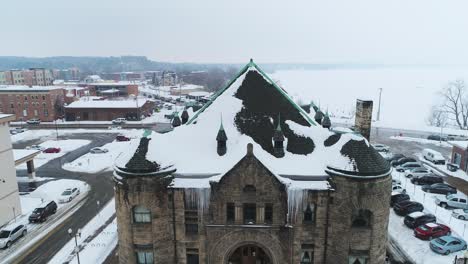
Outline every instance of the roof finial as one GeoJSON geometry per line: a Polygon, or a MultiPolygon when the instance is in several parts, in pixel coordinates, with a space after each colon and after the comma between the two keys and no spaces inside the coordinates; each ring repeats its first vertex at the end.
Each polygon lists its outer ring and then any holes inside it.
{"type": "Polygon", "coordinates": [[[250,59],[250,63],[253,63],[253,59],[251,57],[250,59]]]}
{"type": "Polygon", "coordinates": [[[220,115],[220,126],[219,130],[224,131],[223,123],[222,114],[221,112],[220,115]]]}

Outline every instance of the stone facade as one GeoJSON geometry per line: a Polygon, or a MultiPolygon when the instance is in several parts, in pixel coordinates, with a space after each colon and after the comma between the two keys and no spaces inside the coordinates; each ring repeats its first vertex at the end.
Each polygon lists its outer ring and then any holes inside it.
{"type": "Polygon", "coordinates": [[[213,264],[244,263],[260,263],[269,264],[300,263],[305,255],[310,257],[313,261],[304,263],[362,263],[371,264],[384,263],[386,252],[387,231],[391,183],[390,176],[364,178],[349,176],[330,175],[329,180],[334,188],[329,190],[297,190],[293,194],[250,152],[217,182],[210,182],[210,188],[197,190],[193,189],[172,188],[162,183],[162,178],[151,176],[125,177],[116,172],[116,206],[119,232],[119,253],[120,263],[137,264],[138,252],[142,251],[151,252],[154,259],[152,263],[174,263],[187,264],[200,263],[213,264]],[[134,209],[138,206],[142,206],[150,210],[151,221],[147,223],[136,223],[134,209]],[[262,254],[261,262],[253,262],[249,254],[262,254]],[[296,204],[287,201],[289,195],[300,198],[296,204]]]}
{"type": "Polygon", "coordinates": [[[372,118],[373,105],[373,101],[369,100],[360,100],[358,99],[356,103],[355,124],[355,126],[356,130],[368,140],[370,139],[371,126],[372,118]]]}

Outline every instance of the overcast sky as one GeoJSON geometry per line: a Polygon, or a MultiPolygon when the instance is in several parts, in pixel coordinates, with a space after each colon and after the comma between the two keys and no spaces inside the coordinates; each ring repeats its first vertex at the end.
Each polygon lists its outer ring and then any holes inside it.
{"type": "Polygon", "coordinates": [[[143,55],[158,61],[243,63],[252,57],[259,62],[293,62],[316,63],[344,62],[365,63],[428,63],[432,64],[447,63],[468,64],[468,1],[434,0],[316,0],[286,1],[234,0],[79,0],[75,1],[57,0],[17,0],[2,2],[0,20],[1,30],[0,55],[31,56],[39,57],[64,55],[79,56],[100,56],[143,55]]]}

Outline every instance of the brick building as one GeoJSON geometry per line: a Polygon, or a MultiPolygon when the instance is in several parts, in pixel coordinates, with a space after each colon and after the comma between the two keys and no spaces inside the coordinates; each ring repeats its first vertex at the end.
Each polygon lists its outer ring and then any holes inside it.
{"type": "Polygon", "coordinates": [[[79,120],[84,121],[110,121],[117,118],[125,118],[128,120],[140,120],[138,117],[150,115],[153,111],[155,106],[154,102],[145,99],[131,100],[97,100],[95,101],[91,100],[89,101],[84,98],[82,100],[73,102],[65,107],[65,117],[67,121],[75,121],[79,120]]]}
{"type": "Polygon", "coordinates": [[[98,96],[113,97],[125,97],[131,95],[138,96],[138,84],[133,83],[129,82],[100,82],[96,83],[90,83],[80,84],[79,86],[87,87],[91,90],[98,96]]]}
{"type": "Polygon", "coordinates": [[[62,87],[52,86],[32,86],[34,87],[24,86],[9,85],[7,86],[0,86],[0,112],[7,114],[12,114],[16,115],[16,121],[22,120],[25,121],[32,118],[38,118],[44,121],[52,121],[63,115],[63,113],[61,113],[64,102],[65,91],[62,87]]]}
{"type": "Polygon", "coordinates": [[[368,143],[364,137],[354,134],[338,134],[318,124],[260,69],[251,61],[217,96],[194,115],[189,117],[185,111],[173,120],[174,131],[166,134],[152,134],[136,142],[116,160],[114,178],[119,240],[119,263],[243,264],[328,263],[379,264],[385,261],[391,185],[390,166],[368,143]]]}
{"type": "Polygon", "coordinates": [[[449,143],[453,145],[452,149],[451,162],[459,166],[459,168],[468,173],[468,141],[452,141],[449,143]]]}
{"type": "Polygon", "coordinates": [[[42,68],[31,68],[27,70],[11,70],[0,72],[0,84],[15,85],[38,86],[47,86],[52,85],[54,80],[52,71],[48,69],[42,68]]]}

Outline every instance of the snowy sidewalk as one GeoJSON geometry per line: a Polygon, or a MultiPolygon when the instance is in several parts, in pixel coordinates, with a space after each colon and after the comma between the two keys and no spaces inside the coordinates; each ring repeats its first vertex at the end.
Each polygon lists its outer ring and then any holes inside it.
{"type": "MultiPolygon", "coordinates": [[[[112,199],[92,220],[87,223],[85,227],[81,231],[81,237],[78,238],[78,244],[80,260],[83,263],[91,263],[95,264],[102,263],[117,245],[117,224],[115,214],[115,199],[112,199]]],[[[75,241],[73,237],[49,262],[49,264],[77,263],[75,241]]],[[[74,234],[77,230],[73,230],[74,234]]]]}

